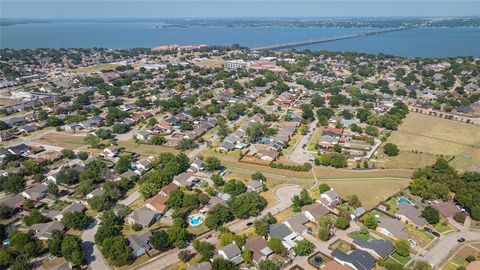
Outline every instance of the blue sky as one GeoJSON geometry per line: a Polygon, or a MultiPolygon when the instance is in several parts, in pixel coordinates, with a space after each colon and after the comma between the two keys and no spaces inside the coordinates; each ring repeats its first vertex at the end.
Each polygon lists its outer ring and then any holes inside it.
{"type": "Polygon", "coordinates": [[[0,0],[0,18],[138,18],[207,17],[211,18],[217,17],[328,17],[375,16],[385,17],[394,16],[465,16],[480,15],[480,0],[472,1],[423,0],[419,1],[409,0],[383,0],[369,1],[355,0],[345,1],[341,0],[333,1],[319,0],[301,1],[291,1],[265,0],[261,1],[245,0],[225,0],[209,1],[195,0],[191,1],[179,0],[175,1],[155,0],[144,1],[126,0],[58,0],[54,1],[36,0],[0,0]]]}

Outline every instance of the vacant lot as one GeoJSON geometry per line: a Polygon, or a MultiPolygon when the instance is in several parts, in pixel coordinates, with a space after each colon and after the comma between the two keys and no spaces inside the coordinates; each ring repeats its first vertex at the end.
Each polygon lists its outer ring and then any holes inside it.
{"type": "Polygon", "coordinates": [[[480,126],[440,118],[416,113],[410,113],[399,128],[399,130],[392,133],[388,141],[397,144],[402,152],[410,152],[415,151],[422,152],[422,154],[413,154],[408,156],[404,153],[390,160],[391,164],[397,162],[397,166],[408,168],[417,163],[419,168],[424,165],[427,161],[433,160],[437,155],[452,156],[456,158],[450,163],[454,166],[460,169],[469,169],[474,165],[480,163],[480,130],[480,126]]]}
{"type": "MultiPolygon", "coordinates": [[[[350,195],[357,195],[362,204],[365,209],[369,210],[376,206],[380,202],[404,188],[408,186],[408,179],[384,178],[378,178],[364,179],[358,178],[360,179],[351,180],[333,179],[325,180],[319,179],[319,183],[326,183],[337,191],[342,198],[346,199],[350,195]]],[[[318,197],[319,195],[317,190],[314,191],[314,196],[318,197]]]]}
{"type": "Polygon", "coordinates": [[[8,106],[18,104],[22,102],[20,100],[5,98],[0,98],[0,105],[4,106],[8,106]]]}
{"type": "Polygon", "coordinates": [[[91,73],[98,72],[104,70],[115,69],[115,68],[120,65],[113,63],[109,63],[105,64],[102,64],[79,68],[75,70],[75,72],[80,73],[91,73]]]}
{"type": "Polygon", "coordinates": [[[84,139],[86,137],[82,136],[74,135],[70,135],[62,133],[49,133],[42,137],[38,140],[35,142],[59,147],[71,149],[73,150],[76,149],[86,146],[84,139]]]}
{"type": "Polygon", "coordinates": [[[121,147],[124,147],[126,151],[133,152],[137,153],[143,156],[155,156],[163,152],[168,152],[172,153],[177,154],[179,151],[173,148],[169,147],[139,143],[134,142],[133,140],[130,140],[126,141],[118,141],[118,145],[121,147]]]}

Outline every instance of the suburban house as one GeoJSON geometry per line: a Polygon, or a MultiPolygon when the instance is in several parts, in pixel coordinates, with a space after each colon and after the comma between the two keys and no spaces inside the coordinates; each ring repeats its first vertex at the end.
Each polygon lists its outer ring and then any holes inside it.
{"type": "Polygon", "coordinates": [[[268,243],[267,241],[263,236],[255,235],[248,238],[247,237],[244,247],[245,248],[249,250],[253,253],[252,259],[256,264],[260,263],[261,260],[265,260],[274,252],[268,247],[268,243]]]}
{"type": "Polygon", "coordinates": [[[146,232],[142,234],[135,234],[129,235],[128,234],[127,239],[129,242],[129,246],[132,248],[134,257],[138,257],[144,254],[149,252],[152,248],[149,243],[149,239],[152,235],[153,234],[149,231],[146,232]]]}
{"type": "Polygon", "coordinates": [[[49,212],[48,212],[47,216],[52,219],[54,219],[60,221],[62,220],[64,215],[67,213],[72,213],[83,212],[87,209],[80,203],[73,203],[61,210],[53,210],[49,212]]]}
{"type": "Polygon", "coordinates": [[[174,177],[172,182],[176,184],[178,186],[188,187],[192,187],[195,183],[197,180],[198,179],[194,176],[190,174],[186,173],[181,173],[181,174],[174,176],[174,177]]]}
{"type": "Polygon", "coordinates": [[[449,201],[433,203],[432,206],[437,209],[442,216],[446,218],[450,218],[452,217],[456,214],[462,212],[456,206],[454,201],[450,200],[449,201]]]}
{"type": "Polygon", "coordinates": [[[292,248],[296,246],[296,241],[303,240],[303,237],[299,236],[296,232],[291,231],[286,224],[282,223],[274,223],[276,224],[271,224],[269,227],[269,237],[272,238],[280,240],[287,250],[291,250],[292,248]]]}
{"type": "Polygon", "coordinates": [[[310,233],[310,228],[309,228],[303,224],[305,224],[309,221],[305,216],[304,214],[300,213],[295,213],[289,217],[283,222],[288,228],[297,233],[300,235],[302,235],[306,233],[310,233]]]}
{"type": "Polygon", "coordinates": [[[319,199],[316,200],[316,202],[321,204],[327,207],[333,207],[341,203],[341,199],[339,195],[334,189],[331,189],[321,194],[319,199]]]}
{"type": "Polygon", "coordinates": [[[203,163],[204,163],[203,160],[199,159],[197,159],[193,161],[190,165],[190,166],[189,170],[193,172],[197,172],[202,171],[204,170],[203,163]]]}
{"type": "Polygon", "coordinates": [[[396,219],[391,218],[387,217],[382,217],[379,219],[379,223],[376,229],[379,232],[385,235],[394,239],[399,239],[403,240],[408,239],[408,235],[405,231],[405,224],[396,219]]]}
{"type": "Polygon", "coordinates": [[[154,211],[156,211],[162,214],[166,212],[168,209],[168,207],[166,203],[168,199],[170,192],[178,188],[179,187],[173,182],[165,186],[160,190],[158,194],[150,198],[145,201],[145,206],[150,209],[154,211]]]}
{"type": "Polygon", "coordinates": [[[98,196],[103,194],[104,192],[103,188],[101,187],[99,188],[98,188],[94,190],[88,194],[86,196],[87,199],[90,199],[94,197],[94,196],[98,196]]]}
{"type": "Polygon", "coordinates": [[[46,185],[40,184],[38,184],[34,186],[27,189],[22,192],[22,196],[27,199],[31,200],[38,201],[46,197],[48,188],[46,185]]]}
{"type": "Polygon", "coordinates": [[[41,223],[35,224],[30,227],[30,229],[34,231],[34,236],[36,239],[43,240],[48,240],[52,239],[52,234],[54,230],[62,231],[66,228],[64,225],[58,221],[50,221],[52,222],[45,223],[41,223]]]}
{"type": "Polygon", "coordinates": [[[409,204],[400,204],[396,207],[398,207],[396,214],[401,220],[405,222],[410,223],[418,227],[422,227],[426,225],[426,220],[420,216],[423,214],[416,208],[413,206],[409,204]]]}
{"type": "Polygon", "coordinates": [[[395,249],[395,248],[391,242],[384,239],[372,239],[367,241],[362,238],[353,238],[353,243],[358,246],[362,249],[370,251],[375,254],[379,257],[383,259],[387,258],[395,249]]]}
{"type": "Polygon", "coordinates": [[[144,207],[137,209],[130,214],[124,219],[126,223],[131,225],[136,224],[141,224],[143,228],[147,228],[149,227],[160,218],[160,214],[156,212],[145,206],[144,207]]]}
{"type": "Polygon", "coordinates": [[[234,242],[230,244],[229,244],[218,250],[218,254],[224,258],[222,259],[228,260],[236,264],[237,265],[243,262],[243,258],[242,253],[239,247],[234,242]]]}
{"type": "Polygon", "coordinates": [[[323,205],[319,203],[313,203],[315,204],[307,205],[303,206],[301,210],[302,212],[309,221],[313,223],[318,223],[321,217],[326,216],[330,211],[323,205]]]}
{"type": "Polygon", "coordinates": [[[254,180],[246,184],[247,190],[249,192],[261,192],[262,190],[263,185],[260,181],[254,180]]]}
{"type": "Polygon", "coordinates": [[[376,264],[376,259],[372,255],[365,251],[358,249],[354,250],[348,254],[344,252],[339,249],[335,249],[332,253],[334,260],[343,265],[346,265],[356,270],[371,270],[376,264]]]}
{"type": "Polygon", "coordinates": [[[111,144],[113,145],[111,145],[103,150],[104,155],[107,157],[112,158],[117,156],[120,152],[120,148],[118,146],[111,144]]]}

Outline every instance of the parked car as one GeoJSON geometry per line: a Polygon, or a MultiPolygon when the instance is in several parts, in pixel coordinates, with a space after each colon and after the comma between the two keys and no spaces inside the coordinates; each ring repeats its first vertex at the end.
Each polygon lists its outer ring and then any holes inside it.
{"type": "Polygon", "coordinates": [[[208,239],[212,237],[212,234],[210,234],[206,236],[205,239],[208,239]]]}
{"type": "Polygon", "coordinates": [[[456,240],[458,241],[456,242],[461,243],[466,241],[465,238],[460,238],[456,240]]]}
{"type": "Polygon", "coordinates": [[[434,231],[432,229],[428,227],[424,227],[423,229],[428,232],[431,233],[434,231]]]}
{"type": "Polygon", "coordinates": [[[440,237],[441,236],[440,233],[439,233],[435,231],[433,231],[432,234],[437,237],[440,237]]]}
{"type": "Polygon", "coordinates": [[[249,222],[245,225],[248,227],[252,226],[253,224],[253,222],[249,222]]]}
{"type": "Polygon", "coordinates": [[[414,248],[415,248],[417,244],[416,243],[414,240],[410,239],[408,239],[408,241],[413,249],[414,248]]]}

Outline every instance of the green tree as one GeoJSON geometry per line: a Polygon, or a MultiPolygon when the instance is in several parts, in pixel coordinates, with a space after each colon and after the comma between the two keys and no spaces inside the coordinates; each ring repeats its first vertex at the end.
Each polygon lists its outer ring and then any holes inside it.
{"type": "Polygon", "coordinates": [[[240,195],[233,198],[229,201],[229,206],[235,218],[245,219],[251,216],[258,216],[261,212],[267,205],[267,201],[261,196],[256,193],[244,193],[240,195]]]}
{"type": "Polygon", "coordinates": [[[209,228],[212,229],[216,229],[223,225],[223,224],[232,220],[233,220],[233,216],[229,208],[221,204],[218,204],[208,211],[205,221],[205,225],[209,228]]]}
{"type": "Polygon", "coordinates": [[[345,230],[349,228],[350,224],[347,218],[343,217],[344,216],[340,216],[336,219],[335,224],[335,226],[340,229],[345,230]]]}
{"type": "Polygon", "coordinates": [[[261,260],[259,264],[259,269],[262,270],[278,270],[281,268],[278,265],[273,262],[269,260],[261,260]]]}
{"type": "Polygon", "coordinates": [[[208,157],[204,159],[204,169],[211,172],[222,169],[223,167],[219,159],[215,157],[211,156],[208,157]]]}
{"type": "Polygon", "coordinates": [[[61,153],[63,157],[65,157],[69,159],[73,159],[77,157],[76,156],[73,150],[69,149],[62,149],[61,153]]]}
{"type": "Polygon", "coordinates": [[[0,249],[0,267],[7,269],[14,261],[13,256],[5,249],[0,249]]]}
{"type": "Polygon", "coordinates": [[[415,266],[414,264],[413,270],[432,270],[432,268],[429,264],[428,262],[419,260],[420,261],[416,261],[415,266]]]}
{"type": "Polygon", "coordinates": [[[422,212],[422,216],[426,219],[429,224],[435,224],[439,223],[440,219],[439,211],[433,207],[431,206],[426,206],[422,212]]]}
{"type": "Polygon", "coordinates": [[[127,264],[131,262],[133,249],[128,245],[128,242],[123,236],[119,235],[114,237],[108,238],[103,241],[101,248],[102,253],[112,265],[119,267],[127,264]]]}
{"type": "Polygon", "coordinates": [[[389,156],[397,156],[399,154],[399,150],[397,146],[398,145],[396,145],[392,143],[386,143],[384,146],[384,153],[389,156]]]}
{"type": "Polygon", "coordinates": [[[149,243],[157,250],[162,251],[167,249],[171,247],[171,244],[169,240],[168,234],[163,230],[159,230],[152,233],[152,235],[149,239],[149,243]]]}
{"type": "Polygon", "coordinates": [[[294,248],[296,254],[302,256],[310,255],[314,250],[315,249],[315,245],[307,240],[305,239],[301,240],[296,242],[297,245],[294,248]]]}
{"type": "Polygon", "coordinates": [[[99,148],[101,147],[100,142],[101,142],[101,138],[92,134],[90,134],[86,136],[84,140],[85,140],[85,142],[93,148],[99,148]]]}
{"type": "Polygon", "coordinates": [[[64,233],[63,231],[55,230],[52,233],[52,239],[48,241],[48,247],[50,254],[52,254],[54,256],[62,256],[61,246],[64,238],[64,233]]]}
{"type": "Polygon", "coordinates": [[[82,250],[81,244],[82,242],[79,237],[73,236],[65,236],[65,237],[62,242],[61,247],[62,256],[67,260],[71,262],[74,265],[80,265],[84,264],[86,260],[86,256],[82,250]]]}
{"type": "Polygon", "coordinates": [[[225,183],[224,188],[224,192],[225,192],[233,196],[237,196],[241,194],[246,192],[247,188],[244,183],[239,180],[233,179],[232,179],[225,183]]]}
{"type": "Polygon", "coordinates": [[[399,240],[395,242],[395,251],[397,254],[401,256],[406,257],[410,255],[411,247],[409,243],[405,240],[399,240]]]}
{"type": "Polygon", "coordinates": [[[59,190],[58,186],[54,183],[50,183],[48,184],[48,188],[47,190],[48,194],[53,195],[51,196],[58,197],[59,195],[59,190]]]}
{"type": "Polygon", "coordinates": [[[202,260],[208,260],[212,258],[214,254],[215,247],[211,244],[209,242],[196,240],[193,242],[193,246],[198,253],[202,256],[202,260]]]}
{"type": "Polygon", "coordinates": [[[44,223],[48,221],[49,220],[48,217],[44,216],[38,209],[31,209],[28,215],[24,216],[23,221],[24,222],[26,226],[30,226],[34,224],[40,223],[44,223]]]}
{"type": "Polygon", "coordinates": [[[258,171],[256,172],[251,175],[251,179],[254,180],[259,181],[263,183],[266,181],[266,177],[260,172],[258,171]]]}
{"type": "Polygon", "coordinates": [[[327,184],[323,183],[319,185],[319,191],[321,195],[323,193],[330,190],[332,188],[327,184]]]}
{"type": "Polygon", "coordinates": [[[79,173],[75,170],[73,168],[67,167],[63,167],[58,173],[56,177],[58,183],[63,183],[69,185],[77,184],[79,181],[79,173]]]}
{"type": "Polygon", "coordinates": [[[212,181],[215,185],[216,186],[222,186],[226,183],[225,182],[221,176],[217,174],[213,174],[210,179],[212,180],[212,181]]]}
{"type": "Polygon", "coordinates": [[[378,221],[373,214],[369,213],[370,214],[365,215],[363,219],[364,224],[367,228],[372,229],[376,229],[378,225],[378,221]]]}
{"type": "Polygon", "coordinates": [[[82,230],[86,228],[89,222],[89,219],[87,215],[83,212],[69,212],[64,214],[62,219],[62,223],[69,228],[77,229],[78,230],[82,230]]]}
{"type": "Polygon", "coordinates": [[[331,236],[330,229],[327,227],[320,227],[319,230],[319,238],[323,241],[327,241],[329,240],[331,236]]]}
{"type": "Polygon", "coordinates": [[[284,255],[282,254],[286,254],[287,251],[285,247],[280,240],[275,238],[270,238],[268,242],[268,246],[274,253],[284,255]]]}
{"type": "Polygon", "coordinates": [[[218,258],[213,260],[211,266],[212,266],[211,270],[237,270],[238,268],[234,263],[228,260],[220,259],[222,258],[218,258]]]}
{"type": "Polygon", "coordinates": [[[17,174],[9,174],[8,176],[0,178],[0,183],[2,190],[3,190],[7,193],[12,194],[17,194],[25,188],[26,184],[26,182],[24,178],[17,174]]]}
{"type": "Polygon", "coordinates": [[[118,160],[114,167],[115,172],[119,173],[123,173],[127,171],[130,167],[131,166],[130,157],[125,155],[122,155],[118,160]]]}
{"type": "Polygon", "coordinates": [[[162,145],[166,143],[167,141],[165,137],[164,136],[154,135],[155,136],[151,136],[149,140],[150,144],[155,145],[162,145]]]}
{"type": "Polygon", "coordinates": [[[171,192],[170,192],[169,196],[167,200],[167,205],[171,208],[178,209],[182,207],[185,194],[182,190],[178,189],[176,189],[171,192]]]}
{"type": "Polygon", "coordinates": [[[169,237],[169,241],[171,242],[173,246],[179,248],[183,248],[186,244],[186,243],[188,236],[188,232],[186,228],[187,225],[185,221],[181,218],[175,218],[173,221],[173,225],[167,229],[167,233],[169,237]]]}

